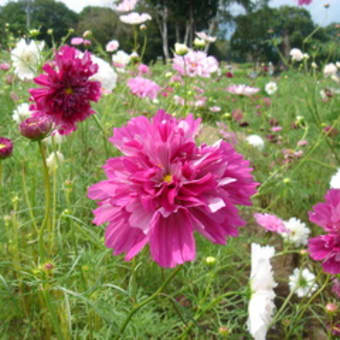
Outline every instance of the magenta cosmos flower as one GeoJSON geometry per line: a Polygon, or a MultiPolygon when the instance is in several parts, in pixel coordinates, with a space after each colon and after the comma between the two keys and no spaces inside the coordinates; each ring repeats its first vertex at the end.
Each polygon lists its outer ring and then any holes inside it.
{"type": "Polygon", "coordinates": [[[8,157],[12,154],[13,148],[13,144],[11,140],[7,138],[3,137],[0,137],[0,159],[4,159],[8,157]]]}
{"type": "Polygon", "coordinates": [[[340,274],[340,189],[332,189],[327,192],[325,198],[326,202],[317,204],[313,207],[313,211],[309,212],[309,217],[310,221],[322,227],[329,234],[322,235],[309,239],[309,243],[308,246],[311,257],[315,260],[322,262],[322,266],[325,272],[333,274],[340,274]]]}
{"type": "Polygon", "coordinates": [[[43,88],[29,89],[35,103],[31,108],[40,114],[47,115],[57,126],[59,133],[64,134],[68,134],[76,129],[76,123],[84,120],[90,115],[94,113],[89,102],[99,100],[101,92],[101,86],[100,82],[88,79],[98,71],[98,65],[92,62],[89,52],[81,54],[75,48],[67,46],[63,46],[56,54],[54,62],[45,64],[43,69],[46,73],[35,78],[35,82],[43,88]]]}
{"type": "Polygon", "coordinates": [[[274,215],[265,213],[266,214],[256,213],[255,212],[254,217],[256,221],[260,226],[269,231],[280,233],[288,232],[289,231],[285,228],[283,220],[278,217],[274,215]]]}
{"type": "Polygon", "coordinates": [[[172,267],[195,259],[195,241],[192,232],[197,231],[214,243],[225,244],[228,236],[238,236],[238,227],[245,224],[238,214],[236,204],[251,205],[250,196],[256,192],[257,183],[254,182],[248,162],[227,143],[222,141],[212,146],[204,145],[196,146],[194,140],[199,128],[200,119],[194,120],[191,114],[186,119],[177,120],[161,110],[150,120],[143,116],[131,119],[125,127],[114,129],[114,135],[110,140],[124,155],[120,157],[109,159],[103,167],[108,179],[95,184],[89,188],[88,198],[98,201],[99,206],[94,212],[95,217],[93,222],[98,225],[108,222],[105,235],[106,246],[114,250],[114,256],[125,252],[127,261],[140,252],[145,245],[149,244],[152,258],[162,267],[172,267]]]}
{"type": "Polygon", "coordinates": [[[308,5],[312,3],[312,0],[298,0],[298,5],[302,6],[303,5],[308,5]]]}
{"type": "Polygon", "coordinates": [[[130,78],[128,81],[128,85],[132,93],[137,96],[141,98],[143,98],[147,97],[152,100],[156,99],[157,96],[161,88],[154,82],[153,81],[143,77],[139,76],[138,76],[134,78],[130,78]]]}

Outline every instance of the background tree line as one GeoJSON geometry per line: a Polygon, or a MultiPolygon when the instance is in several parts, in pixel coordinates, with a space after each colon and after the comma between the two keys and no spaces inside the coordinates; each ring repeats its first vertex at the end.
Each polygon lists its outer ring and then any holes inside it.
{"type": "MultiPolygon", "coordinates": [[[[150,13],[154,20],[147,23],[148,48],[145,56],[147,60],[154,60],[161,55],[168,59],[171,55],[171,49],[175,42],[181,42],[191,46],[196,32],[204,30],[210,34],[218,36],[218,41],[210,47],[210,52],[220,59],[224,59],[240,61],[279,61],[278,49],[286,58],[291,47],[300,48],[311,54],[318,54],[320,58],[340,59],[340,41],[338,25],[332,24],[327,27],[317,29],[308,11],[303,8],[286,6],[279,8],[272,8],[268,6],[269,0],[260,0],[256,1],[246,0],[140,0],[136,11],[144,11],[150,13]],[[229,6],[236,2],[244,8],[245,14],[232,17],[229,6]],[[227,31],[234,28],[231,39],[227,39],[227,31]]],[[[54,0],[18,0],[11,1],[0,7],[0,43],[6,47],[10,36],[20,37],[28,34],[30,29],[39,29],[39,33],[35,38],[43,40],[51,46],[53,39],[58,42],[67,35],[70,29],[74,30],[71,36],[81,36],[84,31],[91,30],[95,40],[104,46],[109,40],[118,39],[122,49],[129,51],[133,48],[133,31],[131,26],[121,23],[118,14],[110,8],[96,7],[89,6],[83,9],[79,14],[74,12],[62,3],[54,0]],[[53,29],[53,38],[50,33],[53,29]]]]}

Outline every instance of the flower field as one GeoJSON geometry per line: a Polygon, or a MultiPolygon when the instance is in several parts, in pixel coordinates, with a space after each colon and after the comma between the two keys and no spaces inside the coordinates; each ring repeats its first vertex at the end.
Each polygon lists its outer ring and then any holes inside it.
{"type": "MultiPolygon", "coordinates": [[[[65,43],[52,49],[37,41],[18,38],[10,49],[0,53],[0,229],[0,339],[257,339],[336,339],[340,334],[340,113],[340,62],[317,62],[301,50],[293,49],[281,68],[270,63],[256,64],[234,64],[222,62],[204,52],[204,41],[213,38],[201,33],[196,48],[190,49],[181,44],[174,45],[174,58],[167,62],[143,63],[142,51],[121,51],[117,41],[112,41],[93,52],[86,51],[92,36],[88,33],[83,37],[65,37],[65,43]]],[[[131,19],[133,25],[142,24],[136,12],[131,19]]]]}

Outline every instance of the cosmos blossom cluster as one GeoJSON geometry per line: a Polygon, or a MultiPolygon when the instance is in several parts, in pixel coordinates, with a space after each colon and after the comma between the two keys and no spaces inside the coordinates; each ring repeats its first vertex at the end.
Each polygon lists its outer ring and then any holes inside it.
{"type": "Polygon", "coordinates": [[[114,136],[109,139],[124,155],[120,157],[109,159],[104,166],[107,179],[91,186],[88,193],[89,198],[97,201],[99,206],[94,212],[95,217],[93,222],[98,225],[109,222],[105,232],[106,246],[113,249],[115,255],[126,253],[125,260],[130,260],[143,249],[147,243],[150,247],[151,256],[161,267],[172,267],[195,259],[195,241],[193,235],[195,230],[214,243],[225,244],[227,237],[238,235],[238,227],[246,224],[241,218],[235,205],[251,205],[250,197],[256,192],[257,183],[253,179],[249,163],[226,142],[221,141],[212,146],[205,145],[197,146],[194,140],[199,130],[200,120],[195,120],[190,114],[187,118],[178,120],[161,110],[150,120],[143,116],[131,119],[126,126],[114,129],[114,136]]]}

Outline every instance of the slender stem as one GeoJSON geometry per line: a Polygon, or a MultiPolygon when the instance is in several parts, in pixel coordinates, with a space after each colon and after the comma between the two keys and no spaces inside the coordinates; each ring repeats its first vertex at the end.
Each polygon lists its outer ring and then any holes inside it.
{"type": "Polygon", "coordinates": [[[180,270],[182,267],[181,265],[176,268],[157,290],[149,297],[134,307],[128,316],[120,329],[119,334],[116,339],[122,338],[121,337],[132,317],[137,311],[150,302],[159,295],[168,284],[176,275],[180,270]]]}
{"type": "MultiPolygon", "coordinates": [[[[25,199],[29,212],[32,223],[37,234],[39,234],[39,230],[35,220],[35,218],[32,207],[29,197],[27,189],[26,180],[26,172],[25,165],[23,162],[22,173],[22,178],[23,190],[25,199]]],[[[0,168],[1,166],[1,161],[0,163],[0,168]]]]}
{"type": "Polygon", "coordinates": [[[96,114],[95,114],[91,116],[93,116],[95,121],[97,125],[100,129],[102,131],[103,141],[104,146],[107,159],[109,156],[109,151],[108,147],[107,140],[104,127],[103,126],[98,118],[96,114]]]}
{"type": "Polygon", "coordinates": [[[43,222],[40,228],[39,243],[40,256],[42,257],[45,252],[44,250],[43,239],[43,234],[46,226],[47,226],[49,230],[50,219],[51,197],[51,193],[49,175],[48,167],[46,161],[46,155],[45,148],[44,144],[40,141],[38,141],[39,145],[39,147],[42,159],[44,174],[45,197],[45,213],[43,222]]]}

